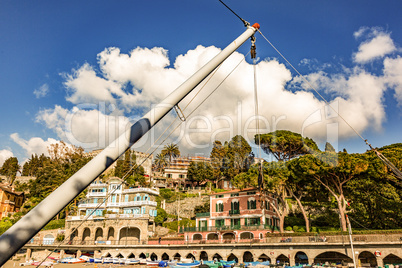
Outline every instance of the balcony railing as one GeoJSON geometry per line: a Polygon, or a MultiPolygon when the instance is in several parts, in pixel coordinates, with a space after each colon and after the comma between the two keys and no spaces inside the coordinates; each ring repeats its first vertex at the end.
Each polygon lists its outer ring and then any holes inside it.
{"type": "Polygon", "coordinates": [[[123,193],[131,193],[144,192],[156,195],[159,195],[159,189],[155,188],[156,189],[148,188],[140,187],[142,188],[133,188],[125,189],[124,188],[123,193]]]}
{"type": "Polygon", "coordinates": [[[106,192],[89,192],[87,195],[87,197],[102,197],[106,196],[106,192]]]}
{"type": "Polygon", "coordinates": [[[209,217],[210,216],[210,212],[207,212],[203,213],[196,213],[196,217],[209,217]]]}
{"type": "Polygon", "coordinates": [[[268,230],[279,231],[279,228],[275,226],[265,225],[226,225],[222,226],[215,226],[199,227],[181,227],[180,231],[181,233],[186,232],[201,232],[205,231],[212,232],[230,230],[268,230]]]}
{"type": "MultiPolygon", "coordinates": [[[[136,206],[138,207],[146,205],[155,207],[157,206],[157,202],[147,200],[149,201],[141,201],[121,202],[114,202],[116,203],[109,202],[105,204],[100,205],[100,208],[111,207],[129,207],[136,206]]],[[[98,203],[83,203],[78,205],[78,208],[94,208],[98,206],[100,204],[98,203]]]]}
{"type": "Polygon", "coordinates": [[[229,213],[229,215],[236,215],[240,214],[240,210],[230,210],[229,213]]]}
{"type": "MultiPolygon", "coordinates": [[[[151,217],[147,214],[107,214],[103,216],[92,215],[87,218],[90,220],[97,220],[112,219],[121,218],[119,219],[136,218],[144,218],[148,219],[151,217]]],[[[67,217],[67,221],[80,220],[82,220],[86,218],[88,216],[82,215],[80,216],[69,216],[67,217]]]]}

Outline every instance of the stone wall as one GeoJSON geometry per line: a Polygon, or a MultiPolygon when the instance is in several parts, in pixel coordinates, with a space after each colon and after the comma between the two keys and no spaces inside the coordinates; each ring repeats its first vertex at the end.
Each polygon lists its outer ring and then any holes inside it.
{"type": "Polygon", "coordinates": [[[204,203],[209,202],[209,197],[207,196],[199,196],[197,197],[189,198],[171,203],[166,203],[166,207],[165,211],[169,214],[176,215],[179,207],[179,216],[181,217],[188,218],[195,217],[194,208],[197,206],[203,205],[204,203]]]}

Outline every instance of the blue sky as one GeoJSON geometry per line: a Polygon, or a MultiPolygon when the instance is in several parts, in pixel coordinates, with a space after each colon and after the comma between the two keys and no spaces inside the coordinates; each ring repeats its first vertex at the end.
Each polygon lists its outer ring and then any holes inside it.
{"type": "MultiPolygon", "coordinates": [[[[0,3],[0,115],[0,165],[8,157],[16,155],[21,163],[33,153],[44,153],[49,144],[62,140],[68,143],[83,146],[87,151],[104,147],[128,125],[147,111],[229,43],[244,31],[242,23],[217,0],[163,1],[2,1],[0,3]]],[[[401,142],[402,92],[402,36],[400,11],[402,7],[401,1],[255,1],[225,0],[228,5],[251,24],[258,22],[261,26],[261,31],[279,50],[357,131],[375,147],[401,142]]],[[[329,112],[322,101],[260,35],[256,33],[258,60],[257,70],[260,114],[264,119],[262,125],[264,130],[287,129],[315,138],[322,145],[328,139],[341,151],[344,147],[350,152],[365,152],[368,148],[337,115],[329,112]]],[[[251,61],[248,57],[209,100],[187,120],[187,126],[173,133],[167,142],[178,142],[183,154],[209,154],[213,139],[225,140],[251,126],[254,113],[253,92],[253,75],[251,61]]],[[[246,42],[220,69],[206,88],[210,90],[227,75],[249,50],[251,42],[246,42]]],[[[176,117],[173,113],[157,125],[154,136],[158,136],[176,117]]],[[[135,148],[145,152],[155,137],[149,137],[135,148]]]]}

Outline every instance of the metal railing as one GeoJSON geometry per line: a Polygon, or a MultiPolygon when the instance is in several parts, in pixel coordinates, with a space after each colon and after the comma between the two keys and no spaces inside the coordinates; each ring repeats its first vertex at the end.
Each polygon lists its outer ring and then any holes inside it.
{"type": "MultiPolygon", "coordinates": [[[[248,243],[252,244],[257,243],[266,243],[270,244],[275,243],[293,243],[314,244],[319,243],[325,245],[333,243],[350,243],[347,235],[343,236],[339,235],[329,236],[297,236],[291,237],[283,235],[285,236],[265,237],[261,239],[255,237],[251,238],[231,237],[227,238],[222,236],[217,237],[215,236],[210,239],[198,239],[194,236],[187,239],[179,238],[161,238],[161,241],[157,238],[151,238],[146,240],[142,240],[131,237],[123,238],[119,240],[105,240],[99,239],[95,240],[83,239],[85,240],[75,238],[69,241],[62,242],[62,245],[89,246],[100,246],[117,245],[121,246],[142,245],[175,245],[198,244],[213,244],[244,243],[248,243]]],[[[357,243],[365,243],[370,242],[383,243],[401,243],[402,239],[402,234],[389,234],[385,236],[380,234],[376,235],[352,235],[353,241],[357,243]]],[[[51,241],[48,239],[31,239],[26,245],[47,245],[58,244],[58,241],[51,241]]]]}
{"type": "Polygon", "coordinates": [[[266,230],[279,231],[279,229],[277,226],[263,225],[223,225],[225,226],[221,226],[193,227],[181,227],[180,229],[180,233],[187,232],[201,232],[206,231],[213,232],[217,231],[234,230],[266,230]]]}

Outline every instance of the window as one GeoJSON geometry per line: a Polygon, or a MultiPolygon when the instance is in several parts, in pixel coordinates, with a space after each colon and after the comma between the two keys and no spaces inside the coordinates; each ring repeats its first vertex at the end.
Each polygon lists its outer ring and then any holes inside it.
{"type": "Polygon", "coordinates": [[[251,226],[260,225],[260,218],[248,218],[250,219],[245,219],[245,225],[247,226],[251,226]]]}
{"type": "Polygon", "coordinates": [[[223,198],[225,196],[223,195],[216,195],[216,198],[223,198]]]}
{"type": "Polygon", "coordinates": [[[216,227],[220,227],[224,226],[224,219],[220,219],[215,221],[215,225],[216,227]]]}
{"type": "Polygon", "coordinates": [[[234,197],[239,196],[239,193],[233,193],[229,196],[234,197]]]}
{"type": "Polygon", "coordinates": [[[247,195],[253,195],[257,193],[254,191],[250,192],[247,192],[247,195]]]}
{"type": "Polygon", "coordinates": [[[247,202],[247,209],[256,209],[256,200],[254,199],[249,199],[247,202]]]}
{"type": "Polygon", "coordinates": [[[170,173],[166,174],[167,179],[168,178],[172,178],[172,174],[168,174],[170,173]]]}
{"type": "Polygon", "coordinates": [[[216,212],[223,212],[223,203],[221,202],[219,203],[217,203],[216,206],[216,212]]]}
{"type": "Polygon", "coordinates": [[[128,202],[129,200],[129,195],[125,195],[125,202],[128,202]]]}

